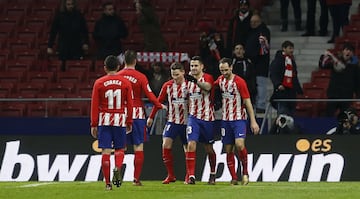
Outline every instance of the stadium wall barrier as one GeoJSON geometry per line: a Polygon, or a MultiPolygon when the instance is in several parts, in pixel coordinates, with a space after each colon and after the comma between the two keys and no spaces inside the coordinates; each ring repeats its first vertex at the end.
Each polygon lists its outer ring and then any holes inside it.
{"type": "MultiPolygon", "coordinates": [[[[324,181],[360,181],[360,176],[358,170],[360,163],[358,156],[358,136],[354,135],[345,136],[333,135],[271,135],[255,136],[249,135],[246,142],[249,153],[248,162],[250,181],[264,181],[268,182],[285,181],[309,181],[313,182],[324,181]]],[[[92,139],[90,135],[70,135],[65,133],[54,135],[1,135],[0,144],[0,181],[97,181],[102,180],[101,167],[101,156],[100,151],[97,147],[97,141],[92,139]]],[[[146,180],[162,180],[167,176],[163,165],[161,153],[161,147],[162,137],[154,134],[145,145],[145,159],[141,179],[146,180]]],[[[226,155],[222,150],[221,141],[217,140],[214,145],[217,156],[217,181],[230,181],[231,177],[226,165],[226,155]]],[[[197,153],[196,172],[197,180],[207,181],[209,176],[209,165],[203,147],[199,144],[197,153]]],[[[185,160],[180,142],[176,140],[173,149],[175,160],[175,170],[178,180],[183,180],[185,173],[185,160]]],[[[133,153],[130,149],[125,156],[124,164],[126,167],[124,181],[133,181],[133,153]]],[[[111,160],[113,166],[113,156],[111,160]]]]}

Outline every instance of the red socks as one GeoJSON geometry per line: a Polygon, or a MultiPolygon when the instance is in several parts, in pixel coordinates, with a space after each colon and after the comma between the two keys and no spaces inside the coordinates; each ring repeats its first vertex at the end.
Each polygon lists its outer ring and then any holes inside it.
{"type": "Polygon", "coordinates": [[[196,152],[186,152],[186,158],[187,172],[188,176],[195,176],[195,166],[196,152]]]}
{"type": "Polygon", "coordinates": [[[216,172],[216,154],[214,153],[210,153],[212,154],[208,154],[209,162],[210,166],[210,170],[211,174],[215,174],[216,172]]]}
{"type": "Polygon", "coordinates": [[[101,165],[102,163],[102,169],[103,175],[105,179],[106,184],[110,184],[110,155],[108,154],[102,154],[102,160],[101,165]]]}
{"type": "Polygon", "coordinates": [[[248,175],[248,162],[247,157],[248,153],[246,148],[244,148],[244,149],[240,151],[240,149],[238,152],[239,156],[242,166],[243,171],[243,175],[248,175]]]}
{"type": "Polygon", "coordinates": [[[117,167],[120,171],[123,163],[124,157],[124,149],[116,149],[114,153],[115,159],[115,167],[117,167]]]}
{"type": "Polygon", "coordinates": [[[228,153],[226,155],[227,161],[227,165],[230,173],[232,177],[232,180],[237,180],[237,175],[235,169],[235,157],[233,152],[228,153]]]}
{"type": "Polygon", "coordinates": [[[164,147],[162,157],[163,157],[163,161],[168,173],[168,176],[172,177],[176,176],[174,175],[173,162],[173,156],[171,150],[172,149],[165,149],[164,147]]]}
{"type": "Polygon", "coordinates": [[[134,166],[135,167],[134,170],[134,179],[138,181],[139,181],[141,173],[144,160],[144,152],[142,151],[135,151],[134,166]]]}

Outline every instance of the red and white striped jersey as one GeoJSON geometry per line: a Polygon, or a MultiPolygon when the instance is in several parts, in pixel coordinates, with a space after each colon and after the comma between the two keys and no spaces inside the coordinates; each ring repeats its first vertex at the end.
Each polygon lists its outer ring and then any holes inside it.
{"type": "Polygon", "coordinates": [[[132,114],[133,98],[132,88],[130,82],[126,79],[118,75],[105,75],[95,81],[93,88],[92,94],[91,109],[91,127],[102,126],[120,126],[125,127],[125,124],[132,124],[132,117],[127,117],[127,113],[132,114]]]}
{"type": "MultiPolygon", "coordinates": [[[[180,84],[176,84],[174,80],[170,80],[163,84],[161,91],[160,91],[158,99],[161,103],[165,101],[167,96],[168,106],[168,121],[177,124],[185,124],[187,123],[188,113],[188,99],[189,95],[188,90],[189,85],[194,83],[188,81],[184,81],[184,82],[180,84]]],[[[158,110],[158,108],[154,107],[149,117],[150,118],[154,118],[156,113],[158,110]]]]}
{"type": "Polygon", "coordinates": [[[245,80],[240,77],[241,76],[234,75],[234,78],[228,81],[222,74],[214,83],[215,86],[219,86],[222,93],[222,120],[228,121],[241,120],[247,120],[247,115],[245,105],[242,100],[250,97],[249,93],[245,80]]]}
{"type": "MultiPolygon", "coordinates": [[[[212,88],[210,92],[206,92],[202,90],[199,86],[193,83],[189,85],[189,114],[199,119],[206,121],[213,121],[215,120],[214,111],[214,107],[213,103],[214,97],[214,89],[212,88]]],[[[200,82],[206,82],[212,85],[213,85],[214,81],[212,76],[208,74],[204,73],[202,77],[197,81],[200,82]]]]}
{"type": "Polygon", "coordinates": [[[151,102],[158,108],[162,108],[162,107],[161,103],[157,100],[155,95],[153,93],[149,85],[148,80],[145,75],[138,71],[132,68],[125,68],[116,73],[124,77],[129,80],[132,86],[133,91],[134,95],[133,108],[133,119],[145,119],[145,113],[144,104],[142,99],[145,93],[145,95],[149,100],[151,102]]]}

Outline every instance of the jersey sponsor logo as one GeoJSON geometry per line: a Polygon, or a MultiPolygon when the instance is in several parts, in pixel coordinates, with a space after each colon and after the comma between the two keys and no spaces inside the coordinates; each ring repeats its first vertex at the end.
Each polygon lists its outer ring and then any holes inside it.
{"type": "MultiPolygon", "coordinates": [[[[268,153],[261,154],[248,153],[248,161],[249,181],[255,181],[274,182],[279,181],[281,176],[286,176],[288,181],[298,182],[301,181],[318,182],[324,180],[331,182],[335,182],[340,181],[343,173],[345,162],[345,158],[342,154],[331,152],[331,140],[327,139],[323,140],[319,139],[312,140],[300,139],[295,144],[296,149],[300,152],[299,154],[285,153],[276,154],[268,153]]],[[[221,141],[216,141],[213,146],[217,157],[217,165],[226,165],[226,153],[223,153],[222,149],[223,147],[221,141]]],[[[223,169],[221,174],[218,173],[216,181],[225,181],[229,182],[232,179],[228,169],[223,169]]],[[[202,181],[207,181],[210,174],[210,166],[207,158],[203,170],[202,181]]],[[[237,160],[235,163],[235,168],[237,169],[239,165],[237,160]]]]}

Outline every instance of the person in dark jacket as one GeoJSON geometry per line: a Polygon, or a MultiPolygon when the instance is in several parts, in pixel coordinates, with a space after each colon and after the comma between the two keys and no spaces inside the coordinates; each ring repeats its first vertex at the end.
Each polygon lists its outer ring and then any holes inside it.
{"type": "MultiPolygon", "coordinates": [[[[303,94],[303,92],[299,80],[297,76],[297,68],[295,60],[293,56],[294,44],[290,41],[284,41],[282,44],[282,50],[277,51],[276,55],[270,65],[270,78],[273,84],[274,90],[273,97],[276,99],[295,99],[298,94],[303,94]]],[[[293,115],[295,111],[295,107],[296,103],[294,102],[278,102],[274,104],[277,110],[278,114],[285,114],[289,116],[293,115]]]]}
{"type": "Polygon", "coordinates": [[[239,11],[238,9],[234,17],[232,17],[229,23],[228,31],[227,32],[226,53],[230,58],[235,44],[241,43],[246,45],[246,41],[250,27],[250,19],[253,13],[249,10],[250,5],[249,0],[240,0],[239,11]]]}
{"type": "MultiPolygon", "coordinates": [[[[351,44],[345,43],[340,57],[337,57],[328,52],[329,56],[330,54],[334,60],[334,64],[331,70],[330,82],[327,91],[327,97],[330,99],[353,99],[354,95],[360,98],[360,70],[359,65],[355,62],[353,62],[354,48],[351,44]]],[[[351,102],[347,101],[340,101],[336,102],[327,102],[327,115],[333,117],[338,108],[341,111],[345,110],[351,106],[351,102]]]]}
{"type": "Polygon", "coordinates": [[[270,31],[267,27],[265,23],[262,22],[260,15],[254,14],[250,20],[250,24],[251,28],[249,32],[245,47],[245,56],[251,60],[255,69],[256,73],[257,96],[256,99],[256,113],[265,113],[266,105],[268,97],[267,89],[270,58],[270,31]]]}
{"type": "Polygon", "coordinates": [[[326,3],[328,7],[332,20],[333,31],[332,34],[331,39],[327,42],[329,43],[333,43],[335,42],[335,38],[339,36],[340,34],[340,30],[342,30],[344,26],[348,25],[349,23],[349,16],[350,8],[352,4],[352,0],[326,0],[326,3]]]}
{"type": "MultiPolygon", "coordinates": [[[[282,32],[286,32],[288,29],[288,9],[290,1],[290,0],[280,0],[280,6],[281,24],[282,22],[281,30],[282,32]]],[[[298,31],[302,30],[301,24],[302,22],[302,18],[301,13],[302,15],[300,0],[291,0],[291,2],[293,9],[294,13],[295,25],[295,30],[298,31]]]]}
{"type": "Polygon", "coordinates": [[[241,77],[245,80],[249,91],[252,104],[255,105],[256,101],[256,96],[257,92],[256,85],[256,76],[255,69],[250,59],[246,58],[245,55],[245,48],[243,44],[238,44],[234,46],[233,55],[233,73],[240,76],[241,77]]]}
{"type": "Polygon", "coordinates": [[[112,2],[107,2],[103,4],[104,12],[102,16],[95,24],[94,30],[92,35],[97,45],[97,59],[102,60],[109,55],[113,55],[117,56],[123,51],[121,43],[121,39],[127,38],[128,34],[128,30],[123,20],[115,14],[115,8],[112,2]]]}
{"type": "Polygon", "coordinates": [[[136,12],[138,15],[138,23],[140,28],[144,35],[144,51],[157,52],[164,52],[168,50],[168,47],[162,34],[160,29],[160,25],[159,20],[149,0],[134,0],[135,4],[136,12]]]}
{"type": "Polygon", "coordinates": [[[61,3],[60,11],[56,13],[56,14],[52,23],[50,32],[49,36],[47,52],[49,54],[54,54],[53,46],[54,46],[56,36],[58,35],[58,41],[57,43],[58,47],[58,56],[60,60],[74,60],[83,59],[84,54],[88,52],[88,44],[89,42],[88,31],[85,19],[82,13],[77,9],[75,0],[62,0],[61,3]]]}

